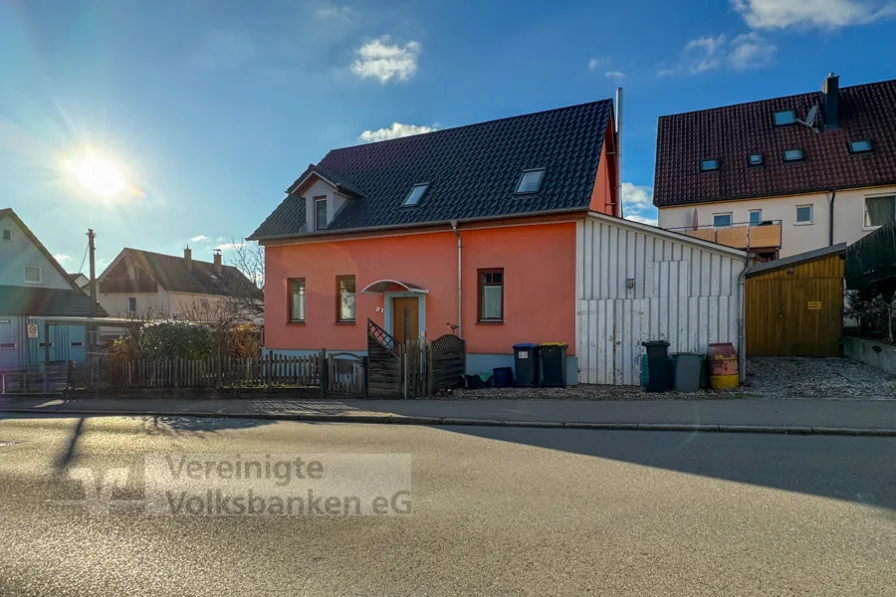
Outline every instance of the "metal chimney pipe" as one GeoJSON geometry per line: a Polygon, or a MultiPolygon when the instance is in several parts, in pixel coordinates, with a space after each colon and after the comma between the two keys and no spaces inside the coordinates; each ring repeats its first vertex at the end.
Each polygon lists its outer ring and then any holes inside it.
{"type": "Polygon", "coordinates": [[[624,217],[622,203],[621,191],[622,177],[621,159],[622,155],[622,138],[621,134],[623,121],[623,108],[622,104],[623,96],[623,91],[622,87],[618,87],[616,91],[615,104],[615,128],[616,176],[616,195],[615,199],[617,204],[618,217],[624,217]]]}

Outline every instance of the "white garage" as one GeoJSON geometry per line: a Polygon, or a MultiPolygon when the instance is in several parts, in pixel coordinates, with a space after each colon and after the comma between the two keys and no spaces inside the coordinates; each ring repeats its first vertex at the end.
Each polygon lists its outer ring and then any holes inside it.
{"type": "Polygon", "coordinates": [[[655,227],[594,213],[577,223],[576,278],[576,348],[579,383],[625,385],[639,385],[642,348],[641,343],[648,340],[667,340],[670,352],[695,352],[705,354],[709,343],[730,342],[738,349],[743,369],[744,348],[743,319],[743,276],[747,263],[747,253],[655,227]]]}

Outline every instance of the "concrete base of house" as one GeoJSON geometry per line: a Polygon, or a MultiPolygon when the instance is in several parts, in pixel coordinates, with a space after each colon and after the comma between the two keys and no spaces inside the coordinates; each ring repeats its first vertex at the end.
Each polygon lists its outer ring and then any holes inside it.
{"type": "MultiPolygon", "coordinates": [[[[466,358],[466,373],[470,375],[481,373],[492,373],[494,368],[503,367],[511,367],[514,371],[514,378],[516,374],[514,364],[514,358],[512,354],[468,354],[466,358]]],[[[567,375],[567,384],[571,386],[578,385],[578,359],[574,356],[568,356],[566,361],[567,375]]],[[[275,355],[290,356],[306,356],[312,354],[318,354],[318,350],[290,349],[265,349],[275,355]]],[[[349,350],[327,349],[328,354],[343,352],[354,354],[360,356],[366,356],[368,351],[349,350]]]]}
{"type": "Polygon", "coordinates": [[[896,376],[896,346],[878,341],[856,337],[844,336],[843,341],[844,355],[848,358],[862,362],[896,376]]]}

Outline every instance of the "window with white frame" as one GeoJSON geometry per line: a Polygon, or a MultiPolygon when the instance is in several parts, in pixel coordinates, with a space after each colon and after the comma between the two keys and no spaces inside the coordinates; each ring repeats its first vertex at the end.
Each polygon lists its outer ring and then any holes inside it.
{"type": "Polygon", "coordinates": [[[719,228],[730,227],[732,224],[732,213],[725,213],[721,214],[713,214],[713,223],[714,227],[719,228]]]}
{"type": "Polygon", "coordinates": [[[127,301],[127,310],[129,314],[135,314],[137,311],[137,297],[128,297],[127,301]]]}
{"type": "Polygon", "coordinates": [[[38,284],[42,283],[42,268],[39,266],[31,266],[25,265],[24,279],[25,283],[32,284],[38,284]]]}
{"type": "Polygon", "coordinates": [[[762,221],[762,212],[761,208],[756,210],[751,210],[747,213],[749,213],[749,222],[751,226],[759,225],[762,221]]]}
{"type": "Polygon", "coordinates": [[[322,231],[326,229],[327,225],[327,201],[326,197],[316,198],[314,199],[315,207],[315,231],[322,231]]]}
{"type": "Polygon", "coordinates": [[[865,197],[864,204],[864,226],[867,228],[881,226],[896,220],[896,195],[885,196],[865,197]]]}
{"type": "Polygon", "coordinates": [[[796,207],[796,225],[805,225],[812,224],[814,221],[813,205],[801,205],[796,207]]]}

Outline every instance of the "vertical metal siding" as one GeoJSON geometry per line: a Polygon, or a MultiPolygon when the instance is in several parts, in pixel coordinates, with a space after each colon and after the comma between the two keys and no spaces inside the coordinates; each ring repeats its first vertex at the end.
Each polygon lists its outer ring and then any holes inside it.
{"type": "Polygon", "coordinates": [[[710,342],[731,342],[737,345],[738,309],[738,277],[745,266],[745,259],[593,218],[587,218],[577,224],[577,325],[576,336],[580,383],[624,385],[636,385],[640,382],[641,341],[660,339],[670,342],[670,352],[705,352],[710,342]],[[626,279],[634,279],[634,288],[627,288],[626,279]]]}

